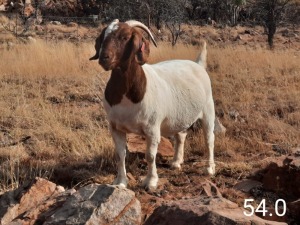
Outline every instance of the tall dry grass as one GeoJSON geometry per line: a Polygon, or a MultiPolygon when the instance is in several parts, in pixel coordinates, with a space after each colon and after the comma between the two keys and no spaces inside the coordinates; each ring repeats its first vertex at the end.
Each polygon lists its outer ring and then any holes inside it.
{"type": "MultiPolygon", "coordinates": [[[[113,147],[102,106],[103,90],[110,73],[103,72],[98,63],[87,61],[94,53],[93,43],[74,44],[66,42],[50,43],[39,41],[34,44],[18,45],[9,50],[5,49],[0,52],[0,112],[0,191],[16,187],[29,177],[40,176],[46,177],[63,184],[73,185],[83,180],[100,174],[104,175],[114,172],[113,147]],[[19,141],[27,137],[26,141],[19,141]]],[[[300,144],[300,76],[299,53],[290,49],[275,51],[249,48],[242,46],[220,48],[208,46],[208,70],[212,80],[217,115],[228,130],[225,137],[216,137],[216,159],[219,165],[225,166],[233,171],[253,168],[257,160],[273,154],[272,147],[276,146],[288,151],[300,144]],[[239,112],[235,119],[231,115],[233,111],[239,112]]],[[[179,45],[173,48],[169,45],[160,43],[158,48],[151,48],[151,63],[172,58],[195,59],[200,49],[191,46],[179,45]]],[[[187,158],[194,154],[205,155],[203,139],[196,133],[189,136],[187,144],[187,158]]]]}
{"type": "Polygon", "coordinates": [[[88,60],[93,49],[93,46],[89,44],[81,44],[77,46],[70,42],[65,41],[57,42],[46,42],[42,40],[38,40],[35,44],[21,44],[17,45],[11,50],[5,49],[0,52],[1,59],[0,63],[1,71],[1,75],[13,75],[24,76],[26,73],[26,77],[39,76],[81,76],[85,74],[89,75],[99,71],[99,67],[95,64],[91,64],[88,60]]]}
{"type": "Polygon", "coordinates": [[[85,171],[87,167],[92,167],[91,171],[102,171],[104,166],[113,164],[112,142],[109,136],[104,113],[101,107],[102,95],[102,89],[108,74],[101,74],[101,69],[96,63],[92,63],[87,60],[94,52],[92,44],[75,45],[67,42],[47,43],[39,40],[36,44],[18,45],[10,50],[4,50],[0,52],[0,66],[1,70],[0,75],[0,112],[0,141],[1,151],[0,156],[1,160],[0,171],[0,190],[10,188],[9,184],[16,185],[29,177],[41,174],[49,177],[54,176],[59,180],[64,179],[68,182],[73,179],[65,176],[67,174],[74,175],[74,183],[83,178],[82,174],[77,171],[78,175],[69,172],[75,167],[79,167],[78,171],[85,171]],[[25,137],[30,137],[26,142],[15,145],[10,144],[20,140],[25,137]],[[17,178],[11,175],[16,173],[16,169],[19,174],[17,178]]]}

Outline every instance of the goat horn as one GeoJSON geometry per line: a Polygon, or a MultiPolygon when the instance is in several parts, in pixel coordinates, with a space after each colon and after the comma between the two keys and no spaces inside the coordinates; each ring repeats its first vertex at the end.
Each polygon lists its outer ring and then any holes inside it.
{"type": "Polygon", "coordinates": [[[126,23],[130,26],[133,27],[138,27],[142,29],[149,34],[150,37],[152,41],[156,48],[157,46],[157,44],[151,32],[147,26],[142,23],[138,21],[133,20],[130,20],[125,22],[126,23]]]}

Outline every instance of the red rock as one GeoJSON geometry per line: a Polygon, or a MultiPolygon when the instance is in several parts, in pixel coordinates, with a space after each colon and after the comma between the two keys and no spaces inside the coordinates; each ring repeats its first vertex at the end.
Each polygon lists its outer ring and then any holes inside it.
{"type": "Polygon", "coordinates": [[[174,201],[170,201],[163,204],[154,210],[151,216],[146,220],[145,225],[170,225],[168,224],[177,225],[195,225],[206,224],[223,225],[227,224],[264,225],[282,225],[287,223],[272,222],[262,219],[254,215],[250,217],[244,216],[244,209],[239,207],[234,203],[221,197],[198,197],[191,199],[174,201]]]}
{"type": "Polygon", "coordinates": [[[143,218],[147,218],[152,214],[154,210],[162,204],[163,200],[163,199],[147,193],[143,193],[140,197],[139,195],[139,200],[140,200],[143,213],[144,213],[143,218]]]}
{"type": "Polygon", "coordinates": [[[70,190],[65,191],[64,188],[42,178],[36,178],[35,180],[13,191],[7,192],[0,196],[0,225],[31,225],[42,224],[46,225],[65,224],[117,224],[140,225],[141,221],[141,208],[140,203],[135,197],[135,193],[128,189],[110,185],[99,185],[93,184],[80,188],[78,191],[70,190]]]}
{"type": "Polygon", "coordinates": [[[251,189],[262,186],[262,183],[261,182],[249,179],[244,179],[246,180],[243,180],[234,185],[234,188],[238,190],[242,191],[246,193],[248,193],[252,190],[251,189]]]}
{"type": "Polygon", "coordinates": [[[292,216],[296,221],[300,221],[300,199],[297,200],[293,202],[288,203],[288,207],[292,216]]]}
{"type": "MultiPolygon", "coordinates": [[[[144,137],[134,134],[127,134],[127,145],[129,152],[134,153],[141,153],[145,154],[146,148],[146,141],[144,137]]],[[[161,137],[161,141],[158,147],[158,155],[165,157],[172,157],[174,154],[174,152],[172,144],[167,138],[161,137]]]]}
{"type": "Polygon", "coordinates": [[[57,202],[56,198],[61,192],[65,191],[61,187],[47,180],[40,178],[36,178],[32,181],[28,182],[24,185],[17,189],[13,191],[8,192],[2,195],[0,199],[0,210],[1,224],[5,225],[13,221],[23,224],[27,221],[26,224],[34,224],[39,217],[41,213],[46,211],[55,206],[57,202]],[[18,220],[14,219],[18,218],[18,220]]]}
{"type": "MultiPolygon", "coordinates": [[[[287,214],[286,214],[282,216],[278,216],[276,213],[275,208],[266,207],[267,212],[264,217],[262,214],[263,213],[256,213],[256,215],[266,220],[280,222],[287,222],[288,218],[287,219],[287,214]]],[[[278,208],[279,212],[277,213],[281,213],[283,212],[279,209],[278,208]]]]}
{"type": "Polygon", "coordinates": [[[300,168],[299,161],[300,161],[299,157],[289,156],[287,157],[281,157],[280,160],[276,159],[267,166],[262,180],[263,186],[266,190],[270,190],[280,194],[287,195],[287,194],[291,197],[296,198],[300,198],[300,179],[294,179],[300,176],[300,168]]]}
{"type": "Polygon", "coordinates": [[[201,194],[205,194],[206,196],[211,197],[217,196],[218,197],[222,197],[222,195],[219,190],[216,186],[216,185],[209,181],[209,180],[205,180],[207,181],[201,183],[201,188],[202,186],[203,190],[201,194]]]}
{"type": "Polygon", "coordinates": [[[294,156],[296,157],[300,157],[300,147],[296,147],[298,148],[293,148],[291,151],[294,156]]]}

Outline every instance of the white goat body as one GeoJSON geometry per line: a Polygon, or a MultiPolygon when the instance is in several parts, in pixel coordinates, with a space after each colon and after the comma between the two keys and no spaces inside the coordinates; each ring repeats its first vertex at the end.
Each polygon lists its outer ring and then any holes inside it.
{"type": "Polygon", "coordinates": [[[144,135],[147,141],[146,158],[148,165],[148,173],[143,183],[147,189],[155,189],[158,181],[155,160],[158,145],[162,136],[175,136],[175,154],[171,166],[178,169],[183,162],[183,151],[187,130],[197,119],[201,119],[207,146],[209,150],[209,165],[208,170],[209,174],[214,174],[215,170],[214,157],[214,128],[215,114],[210,79],[205,69],[206,65],[206,44],[204,43],[203,49],[196,62],[185,60],[173,60],[161,62],[153,65],[144,64],[149,54],[149,42],[143,38],[140,32],[133,27],[137,26],[145,30],[150,36],[155,45],[157,45],[149,29],[138,21],[130,21],[126,24],[115,19],[102,33],[96,40],[96,55],[90,59],[99,59],[99,63],[107,70],[112,70],[111,78],[106,87],[104,105],[110,124],[112,135],[119,158],[118,169],[118,175],[114,183],[123,186],[127,185],[125,162],[126,150],[126,133],[133,133],[144,135]]]}
{"type": "Polygon", "coordinates": [[[171,60],[152,65],[144,64],[142,67],[145,73],[147,81],[147,86],[145,95],[141,103],[133,104],[125,95],[119,104],[111,106],[105,100],[105,109],[108,116],[108,120],[112,122],[116,125],[117,129],[142,135],[146,134],[145,130],[149,127],[158,126],[157,129],[160,129],[161,135],[167,137],[172,136],[177,133],[186,130],[198,119],[203,117],[203,112],[209,104],[213,106],[213,103],[210,80],[204,68],[197,63],[187,60],[171,60]]]}

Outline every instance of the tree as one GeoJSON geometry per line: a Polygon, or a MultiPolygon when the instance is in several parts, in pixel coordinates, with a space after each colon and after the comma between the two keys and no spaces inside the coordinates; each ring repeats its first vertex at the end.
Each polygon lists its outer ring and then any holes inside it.
{"type": "Polygon", "coordinates": [[[292,24],[294,29],[298,26],[300,25],[300,1],[298,0],[299,1],[294,1],[289,4],[286,10],[286,21],[291,24],[292,24]]]}
{"type": "Polygon", "coordinates": [[[255,10],[256,18],[261,20],[259,20],[266,29],[266,30],[268,37],[268,43],[271,49],[274,47],[273,39],[277,29],[278,24],[281,22],[285,19],[284,15],[288,5],[291,3],[291,0],[256,0],[252,2],[252,3],[255,10]]]}
{"type": "Polygon", "coordinates": [[[231,2],[232,16],[231,21],[232,25],[236,25],[237,23],[239,14],[242,6],[246,4],[246,0],[232,0],[231,2]]]}
{"type": "Polygon", "coordinates": [[[187,16],[185,8],[185,1],[183,0],[170,0],[166,1],[162,0],[155,0],[151,1],[149,0],[148,3],[149,7],[151,10],[152,18],[154,18],[157,29],[161,29],[162,24],[163,22],[170,31],[172,36],[172,43],[173,47],[176,44],[179,37],[182,32],[181,27],[182,23],[187,21],[187,16]]]}

